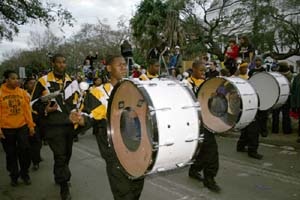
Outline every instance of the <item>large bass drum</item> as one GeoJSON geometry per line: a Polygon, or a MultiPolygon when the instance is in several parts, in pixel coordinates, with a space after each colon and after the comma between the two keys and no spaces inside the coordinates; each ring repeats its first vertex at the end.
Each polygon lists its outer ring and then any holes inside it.
{"type": "Polygon", "coordinates": [[[175,81],[174,80],[153,80],[149,81],[125,80],[118,84],[113,91],[108,106],[109,138],[111,144],[122,169],[130,178],[137,178],[149,174],[178,168],[189,164],[198,149],[200,125],[199,118],[199,103],[187,86],[175,81]]]}
{"type": "Polygon", "coordinates": [[[256,92],[252,86],[245,80],[237,77],[218,77],[207,80],[203,83],[198,92],[197,96],[201,106],[202,123],[206,126],[205,127],[214,132],[223,133],[233,129],[241,129],[245,127],[254,120],[258,107],[258,97],[256,92]]]}
{"type": "Polygon", "coordinates": [[[286,78],[286,77],[279,73],[275,72],[258,72],[253,75],[249,80],[249,81],[253,87],[254,87],[258,94],[259,98],[259,110],[268,110],[272,108],[277,108],[283,105],[287,100],[290,93],[289,81],[286,78]]]}

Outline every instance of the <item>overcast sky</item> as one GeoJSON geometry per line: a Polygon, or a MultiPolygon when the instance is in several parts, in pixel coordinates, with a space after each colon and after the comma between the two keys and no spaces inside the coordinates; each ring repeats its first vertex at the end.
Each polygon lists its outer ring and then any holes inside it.
{"type": "MultiPolygon", "coordinates": [[[[64,27],[64,33],[61,32],[60,33],[55,24],[50,27],[52,31],[56,32],[59,37],[64,35],[68,37],[80,29],[80,25],[84,23],[96,23],[98,19],[106,19],[109,24],[113,27],[116,27],[118,20],[120,16],[124,16],[129,20],[136,10],[136,6],[138,5],[141,0],[47,0],[50,2],[60,3],[73,14],[73,17],[77,20],[74,27],[64,27]]],[[[0,63],[5,59],[3,55],[17,49],[26,49],[30,48],[27,42],[30,36],[30,31],[38,32],[42,32],[46,29],[43,26],[36,24],[32,25],[27,25],[20,27],[20,33],[15,37],[13,42],[11,42],[4,40],[0,42],[0,63]]]]}

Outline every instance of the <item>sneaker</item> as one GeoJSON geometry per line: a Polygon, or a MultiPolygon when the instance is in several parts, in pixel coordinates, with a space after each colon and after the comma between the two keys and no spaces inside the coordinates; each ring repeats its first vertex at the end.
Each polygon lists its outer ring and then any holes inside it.
{"type": "Polygon", "coordinates": [[[213,192],[218,193],[222,190],[221,189],[216,183],[214,179],[215,178],[209,177],[207,178],[205,178],[203,182],[204,186],[209,189],[209,190],[213,192]]]}
{"type": "Polygon", "coordinates": [[[263,158],[263,155],[259,154],[256,152],[252,152],[248,153],[248,156],[252,158],[254,158],[260,160],[263,158]]]}
{"type": "Polygon", "coordinates": [[[13,187],[15,187],[19,184],[18,183],[17,179],[11,179],[10,185],[13,187]]]}
{"type": "Polygon", "coordinates": [[[200,172],[198,171],[193,170],[189,170],[189,177],[190,177],[197,180],[201,182],[203,181],[203,178],[200,172]]]}

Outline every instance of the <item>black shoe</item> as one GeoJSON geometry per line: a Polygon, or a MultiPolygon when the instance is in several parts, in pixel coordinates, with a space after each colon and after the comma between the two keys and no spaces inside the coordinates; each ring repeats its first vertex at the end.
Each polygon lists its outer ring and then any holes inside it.
{"type": "Polygon", "coordinates": [[[268,132],[266,131],[262,131],[261,134],[262,137],[267,137],[268,136],[268,132]]]}
{"type": "Polygon", "coordinates": [[[78,136],[76,137],[74,137],[73,141],[76,142],[80,141],[79,140],[78,136]]]}
{"type": "Polygon", "coordinates": [[[259,154],[256,152],[252,152],[248,153],[248,156],[252,158],[254,158],[260,160],[263,158],[263,155],[259,154]]]}
{"type": "Polygon", "coordinates": [[[66,182],[61,184],[61,189],[60,193],[61,197],[61,200],[70,200],[72,199],[70,194],[69,187],[68,183],[66,182]]]}
{"type": "Polygon", "coordinates": [[[31,185],[31,181],[29,176],[25,176],[27,177],[21,177],[21,178],[23,181],[25,185],[31,185]]]}
{"type": "Polygon", "coordinates": [[[201,182],[203,181],[203,178],[200,172],[193,170],[189,170],[189,177],[193,178],[201,182]]]}
{"type": "Polygon", "coordinates": [[[33,165],[32,169],[34,170],[32,171],[37,171],[39,168],[39,164],[34,164],[36,165],[33,165]]]}
{"type": "Polygon", "coordinates": [[[210,191],[218,193],[222,190],[221,189],[216,183],[214,179],[215,178],[207,177],[209,178],[205,178],[203,182],[204,186],[208,188],[210,191]]]}
{"type": "Polygon", "coordinates": [[[11,183],[9,184],[13,187],[15,187],[19,184],[18,183],[17,179],[11,179],[11,183]]]}
{"type": "Polygon", "coordinates": [[[236,150],[238,152],[247,152],[247,149],[244,147],[237,147],[236,150]]]}

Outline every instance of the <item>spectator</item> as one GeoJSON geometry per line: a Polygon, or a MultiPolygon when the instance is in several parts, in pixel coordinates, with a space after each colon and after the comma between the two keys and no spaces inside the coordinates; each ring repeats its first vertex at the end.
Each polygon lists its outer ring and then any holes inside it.
{"type": "Polygon", "coordinates": [[[255,50],[253,46],[251,45],[247,36],[243,36],[241,37],[240,38],[240,42],[239,53],[239,57],[243,58],[241,59],[249,63],[252,63],[255,55],[255,50]]]}
{"type": "MultiPolygon", "coordinates": [[[[98,52],[95,53],[95,56],[92,56],[93,52],[91,51],[90,51],[88,56],[85,58],[85,62],[88,60],[89,60],[89,63],[92,68],[93,68],[93,64],[94,60],[96,60],[98,57],[98,52]]],[[[83,64],[85,65],[85,63],[83,64]]]]}
{"type": "Polygon", "coordinates": [[[230,39],[229,42],[229,46],[226,48],[225,53],[225,58],[224,62],[225,66],[227,66],[230,70],[230,68],[235,67],[236,62],[238,55],[239,51],[239,47],[237,45],[235,40],[234,39],[230,39]]]}
{"type": "Polygon", "coordinates": [[[180,48],[179,46],[175,46],[175,52],[173,56],[171,57],[169,65],[169,74],[170,74],[174,77],[176,77],[179,72],[179,68],[182,68],[182,57],[180,53],[180,48]]]}
{"type": "Polygon", "coordinates": [[[209,63],[209,65],[210,67],[208,72],[206,72],[206,79],[208,79],[219,76],[220,73],[219,72],[217,69],[217,65],[216,61],[213,61],[209,63]]]}
{"type": "Polygon", "coordinates": [[[29,176],[28,171],[30,164],[30,147],[28,139],[28,134],[32,136],[35,134],[34,129],[35,125],[32,118],[30,106],[30,99],[26,92],[22,89],[18,87],[18,76],[16,72],[9,70],[4,72],[5,83],[1,85],[0,92],[0,137],[3,147],[6,154],[6,159],[7,169],[10,173],[11,181],[11,186],[17,186],[19,175],[26,185],[32,184],[29,176]]]}

